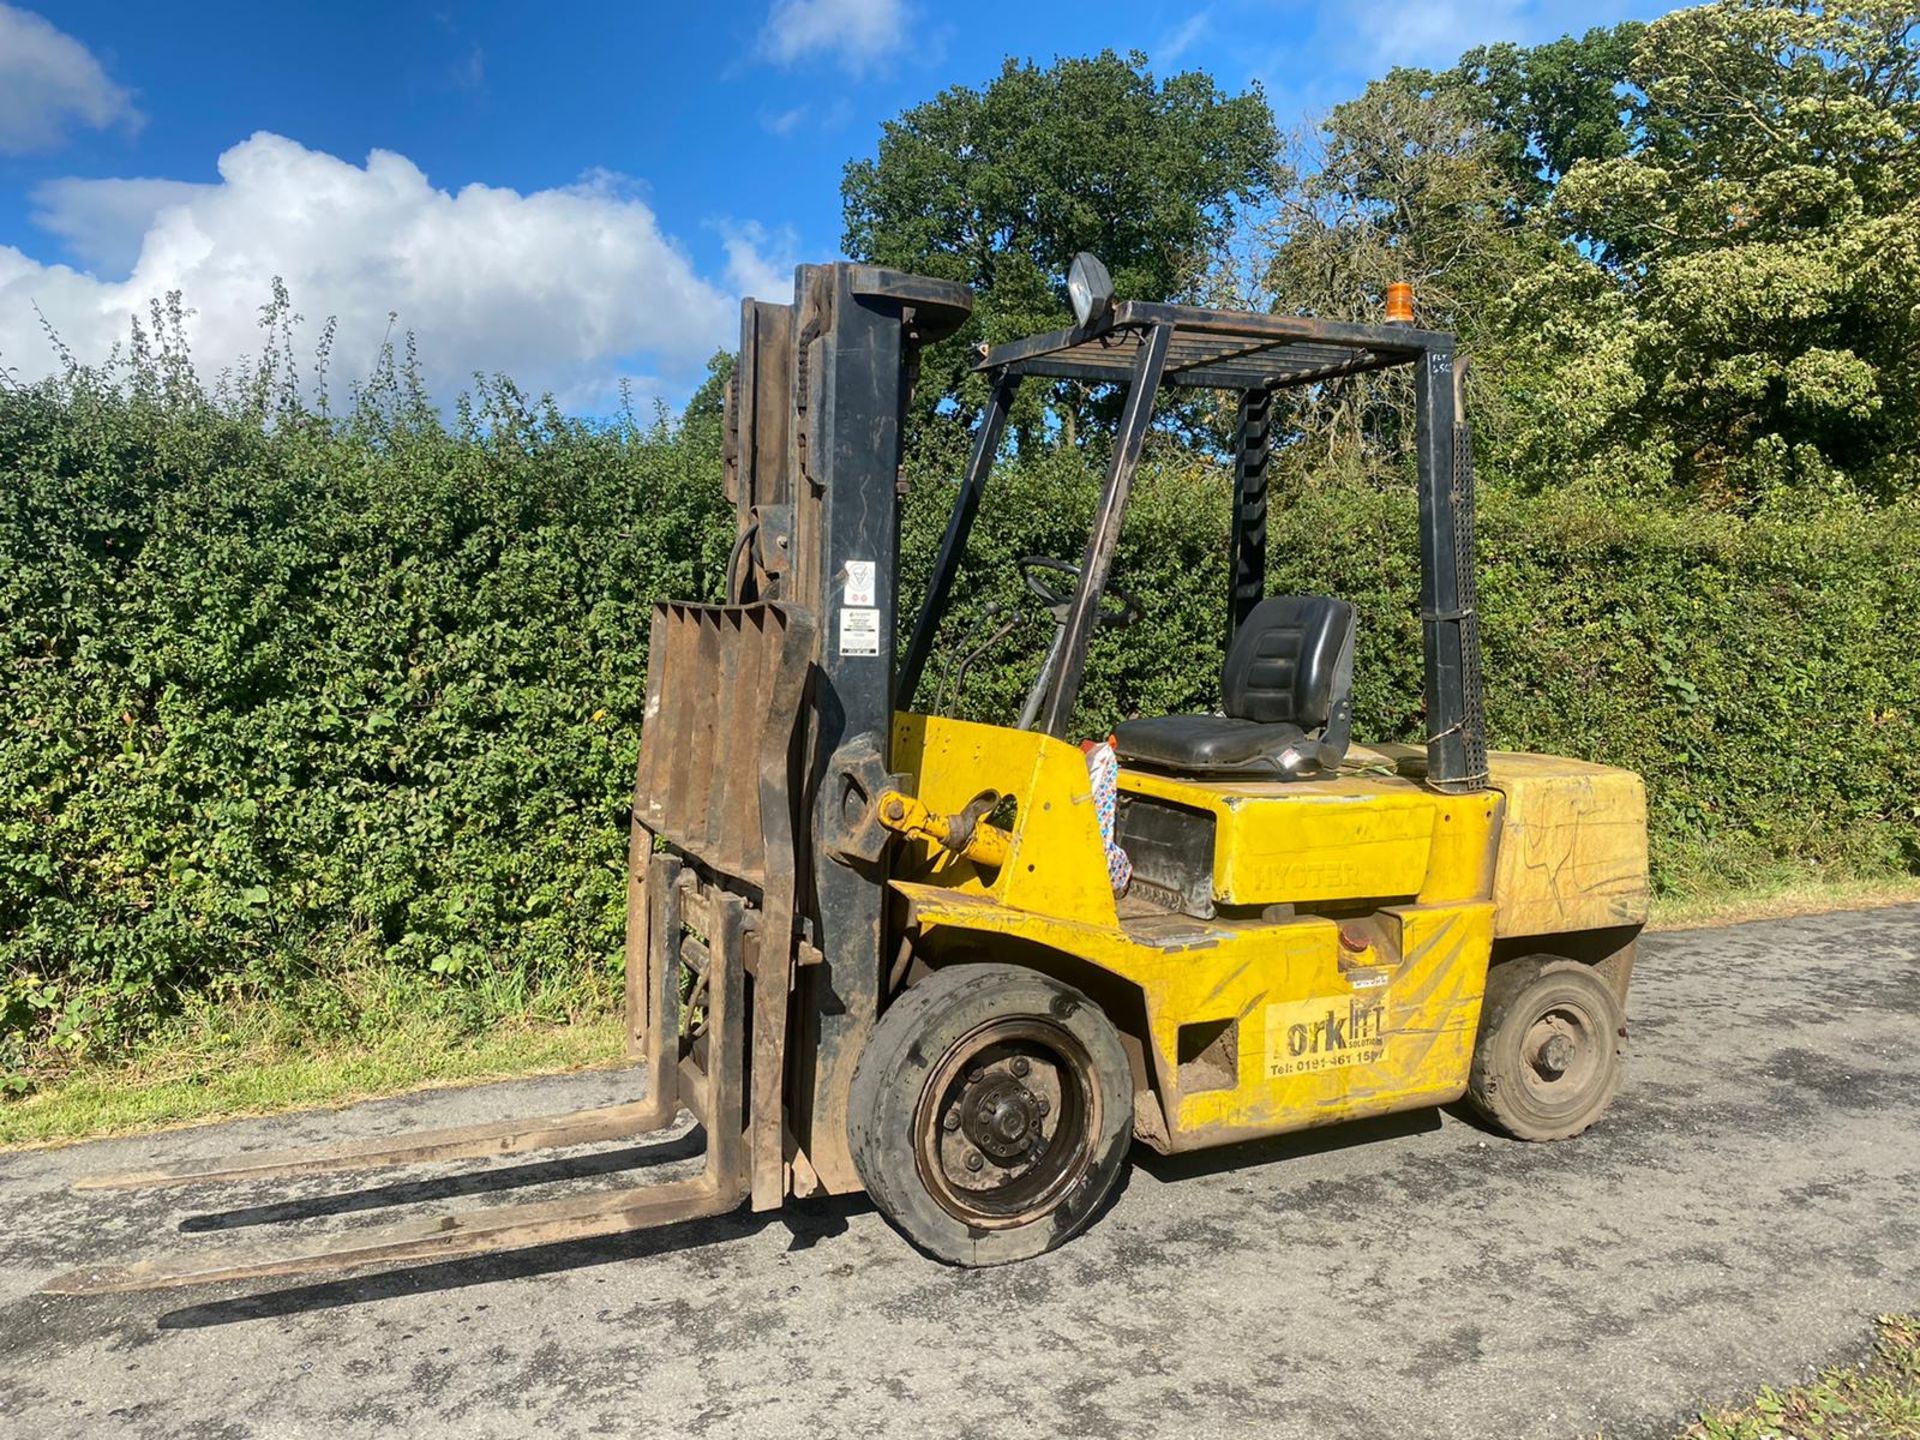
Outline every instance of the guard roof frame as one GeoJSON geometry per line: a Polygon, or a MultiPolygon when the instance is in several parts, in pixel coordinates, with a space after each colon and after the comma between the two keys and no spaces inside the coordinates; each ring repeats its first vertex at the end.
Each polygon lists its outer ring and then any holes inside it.
{"type": "Polygon", "coordinates": [[[1152,329],[1171,326],[1168,355],[1160,381],[1162,386],[1238,390],[1288,388],[1409,363],[1428,350],[1454,348],[1452,336],[1401,325],[1336,322],[1312,317],[1219,310],[1195,306],[1124,300],[1093,322],[976,350],[975,371],[1069,379],[1090,383],[1127,383],[1134,359],[1152,329]]]}
{"type": "Polygon", "coordinates": [[[1265,593],[1267,495],[1273,396],[1277,391],[1404,365],[1413,368],[1421,568],[1419,606],[1422,624],[1428,785],[1450,793],[1484,788],[1488,773],[1474,565],[1475,533],[1472,454],[1453,335],[1402,324],[1360,324],[1308,317],[1128,300],[1090,322],[976,350],[975,370],[993,383],[920,612],[897,675],[897,706],[911,707],[1020,384],[1028,375],[1119,386],[1124,393],[1115,442],[1076,587],[1038,717],[1037,727],[1061,739],[1067,736],[1133,480],[1161,387],[1238,391],[1227,640],[1265,593]]]}

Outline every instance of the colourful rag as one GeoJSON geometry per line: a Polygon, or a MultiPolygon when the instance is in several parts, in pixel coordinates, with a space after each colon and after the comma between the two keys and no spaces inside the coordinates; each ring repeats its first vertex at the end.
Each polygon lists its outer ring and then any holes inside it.
{"type": "Polygon", "coordinates": [[[1132,870],[1130,859],[1115,840],[1118,758],[1111,742],[1084,745],[1099,831],[1105,848],[1111,885],[1116,894],[1124,891],[1130,881],[1132,870]]]}

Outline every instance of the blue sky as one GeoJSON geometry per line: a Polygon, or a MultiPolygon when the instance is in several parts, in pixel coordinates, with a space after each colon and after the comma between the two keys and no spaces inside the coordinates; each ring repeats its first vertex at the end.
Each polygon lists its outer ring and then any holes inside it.
{"type": "Polygon", "coordinates": [[[1535,40],[1668,7],[1615,0],[1583,5],[1554,0],[1319,0],[938,5],[926,0],[755,0],[739,4],[335,4],[69,0],[22,5],[0,2],[0,363],[27,377],[50,368],[35,305],[83,357],[104,350],[147,294],[180,285],[194,310],[195,353],[211,368],[245,351],[271,276],[285,275],[303,314],[340,317],[340,368],[355,374],[385,332],[390,309],[418,332],[436,385],[451,386],[472,369],[503,369],[581,409],[603,406],[620,378],[673,400],[685,394],[711,350],[727,341],[740,292],[776,289],[791,263],[838,253],[840,167],[872,149],[881,121],[953,84],[983,84],[1007,54],[1036,57],[1138,47],[1160,71],[1198,66],[1235,90],[1259,80],[1285,125],[1321,110],[1394,63],[1445,63],[1469,45],[1493,39],[1535,40]]]}

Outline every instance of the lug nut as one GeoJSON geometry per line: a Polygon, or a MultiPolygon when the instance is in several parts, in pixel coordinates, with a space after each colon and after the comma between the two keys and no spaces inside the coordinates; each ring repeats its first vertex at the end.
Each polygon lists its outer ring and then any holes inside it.
{"type": "Polygon", "coordinates": [[[1017,1077],[1023,1078],[1029,1074],[1031,1067],[1030,1061],[1025,1056],[1019,1056],[1012,1060],[1011,1067],[1012,1073],[1017,1077]]]}
{"type": "Polygon", "coordinates": [[[972,1172],[978,1172],[983,1168],[984,1162],[983,1158],[979,1153],[970,1151],[966,1156],[964,1162],[967,1169],[972,1172]]]}
{"type": "Polygon", "coordinates": [[[969,1082],[974,1083],[978,1083],[984,1078],[985,1070],[981,1067],[976,1065],[969,1068],[967,1075],[969,1082]]]}
{"type": "Polygon", "coordinates": [[[943,1127],[946,1131],[951,1132],[960,1129],[961,1119],[959,1111],[957,1107],[948,1111],[943,1118],[942,1123],[943,1127]]]}

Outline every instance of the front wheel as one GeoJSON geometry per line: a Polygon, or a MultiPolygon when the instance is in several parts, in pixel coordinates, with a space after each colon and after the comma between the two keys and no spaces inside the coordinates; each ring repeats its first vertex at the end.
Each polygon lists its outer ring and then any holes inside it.
{"type": "Polygon", "coordinates": [[[1521,1140],[1546,1141],[1570,1138],[1587,1129],[1611,1103],[1621,1084],[1626,1032],[1623,1010],[1611,987],[1589,966],[1570,960],[1532,957],[1503,962],[1491,970],[1469,1078],[1468,1099],[1483,1117],[1521,1140]]]}
{"type": "Polygon", "coordinates": [[[1107,1017],[1081,991],[1035,971],[1001,964],[966,964],[940,970],[902,996],[879,1021],[858,1065],[850,1094],[849,1123],[854,1163],[877,1206],[917,1247],[950,1264],[982,1267],[1030,1258],[1066,1242],[1094,1217],[1122,1174],[1132,1125],[1132,1082],[1124,1048],[1107,1017]]]}

